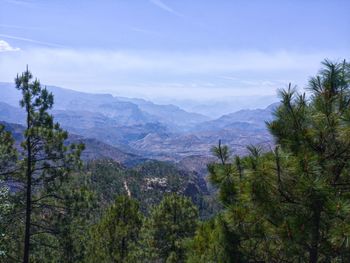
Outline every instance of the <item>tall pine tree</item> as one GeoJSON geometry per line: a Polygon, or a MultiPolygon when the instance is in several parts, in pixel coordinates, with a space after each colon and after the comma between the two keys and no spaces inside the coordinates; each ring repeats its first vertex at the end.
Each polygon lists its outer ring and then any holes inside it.
{"type": "Polygon", "coordinates": [[[16,88],[22,92],[22,99],[20,103],[26,114],[26,125],[24,135],[24,140],[21,144],[22,149],[20,166],[22,170],[22,177],[17,180],[23,182],[23,189],[25,204],[25,226],[23,259],[23,263],[28,263],[30,259],[30,253],[33,242],[37,245],[41,245],[33,241],[34,235],[39,238],[43,234],[55,234],[50,225],[50,217],[54,209],[57,209],[54,204],[54,200],[60,197],[56,195],[62,181],[68,177],[70,171],[80,164],[80,154],[84,146],[72,144],[68,146],[65,142],[69,134],[62,129],[58,123],[54,123],[53,118],[49,112],[53,105],[54,100],[52,95],[46,88],[42,88],[39,81],[36,79],[32,82],[32,75],[27,68],[25,72],[17,76],[15,80],[16,88]]]}
{"type": "Polygon", "coordinates": [[[116,198],[115,202],[105,213],[99,222],[92,228],[91,235],[91,240],[85,261],[88,262],[99,262],[103,263],[116,262],[120,263],[129,262],[137,262],[135,258],[135,253],[139,238],[139,232],[142,225],[142,216],[139,210],[139,206],[138,202],[125,195],[116,198]]]}
{"type": "Polygon", "coordinates": [[[229,260],[226,258],[223,262],[293,262],[350,262],[350,235],[350,83],[350,66],[347,62],[335,63],[326,60],[322,63],[323,67],[317,76],[311,79],[308,86],[309,96],[299,93],[290,85],[288,89],[280,92],[281,104],[276,111],[274,121],[267,124],[275,140],[276,148],[272,151],[264,153],[260,147],[248,147],[249,155],[241,160],[237,157],[231,161],[227,148],[220,145],[213,150],[220,162],[209,165],[210,180],[218,189],[220,199],[225,208],[221,216],[224,227],[219,227],[225,235],[232,233],[234,238],[224,239],[219,247],[209,243],[216,230],[213,225],[208,225],[198,231],[193,246],[195,254],[190,255],[190,259],[194,260],[196,255],[208,258],[216,258],[221,255],[236,255],[229,260]],[[224,253],[230,249],[235,248],[234,253],[224,253]],[[213,231],[208,231],[209,226],[213,231]]]}
{"type": "Polygon", "coordinates": [[[178,263],[185,262],[185,246],[187,239],[193,237],[196,228],[198,217],[198,213],[197,209],[188,198],[174,194],[171,194],[164,197],[160,204],[152,209],[149,218],[146,219],[142,230],[143,248],[145,253],[143,258],[144,262],[157,262],[178,263]]]}
{"type": "MultiPolygon", "coordinates": [[[[350,260],[350,247],[348,241],[350,237],[350,178],[349,174],[350,162],[350,65],[344,61],[339,63],[326,60],[322,63],[323,67],[316,76],[310,79],[308,87],[311,96],[308,100],[305,94],[299,94],[290,86],[287,90],[281,91],[282,104],[275,113],[276,117],[268,126],[275,139],[278,146],[274,152],[275,180],[273,187],[278,197],[278,213],[285,215],[283,219],[279,219],[275,222],[283,225],[286,233],[282,236],[286,251],[292,248],[301,255],[301,259],[312,263],[335,260],[343,262],[350,260]],[[290,242],[294,243],[292,247],[287,247],[290,242]]],[[[262,175],[258,169],[258,174],[262,175]]]]}

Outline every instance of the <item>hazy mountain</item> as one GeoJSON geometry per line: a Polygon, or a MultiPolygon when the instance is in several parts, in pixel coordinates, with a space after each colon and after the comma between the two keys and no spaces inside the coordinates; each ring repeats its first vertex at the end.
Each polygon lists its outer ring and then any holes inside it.
{"type": "MultiPolygon", "coordinates": [[[[160,136],[166,136],[171,133],[189,129],[195,125],[208,118],[198,114],[189,113],[173,105],[159,105],[143,100],[137,99],[117,98],[107,94],[92,94],[59,88],[60,87],[49,86],[48,89],[53,92],[55,99],[54,109],[52,112],[55,118],[63,127],[71,132],[90,138],[94,138],[127,151],[133,150],[128,146],[130,142],[139,140],[148,135],[154,133],[160,136]]],[[[0,90],[2,94],[0,98],[0,120],[15,123],[24,123],[25,120],[23,110],[19,108],[20,93],[15,89],[13,84],[5,83],[0,83],[0,90]]]]}
{"type": "MultiPolygon", "coordinates": [[[[132,152],[132,149],[128,145],[130,142],[141,139],[151,133],[165,134],[168,133],[167,128],[163,125],[157,122],[140,124],[127,125],[122,121],[117,118],[111,118],[101,113],[88,111],[83,111],[53,110],[52,113],[56,121],[60,123],[62,127],[73,133],[89,138],[94,138],[106,143],[124,150],[132,152]]],[[[15,107],[3,102],[0,102],[0,121],[12,123],[24,124],[25,116],[23,109],[15,107]]]]}
{"type": "Polygon", "coordinates": [[[152,102],[141,99],[130,98],[126,98],[118,97],[119,100],[128,101],[134,103],[144,112],[156,117],[158,121],[165,124],[170,127],[179,127],[183,129],[186,129],[201,122],[209,120],[208,117],[201,114],[196,113],[188,112],[182,109],[177,106],[171,104],[165,105],[160,105],[152,103],[152,102]]]}
{"type": "Polygon", "coordinates": [[[139,140],[130,143],[131,147],[139,152],[158,159],[171,160],[179,160],[194,155],[199,155],[207,157],[212,155],[211,154],[210,150],[212,146],[217,145],[218,141],[221,140],[230,147],[235,154],[241,155],[246,153],[246,146],[252,144],[257,145],[268,146],[271,142],[271,137],[267,130],[268,129],[256,129],[255,127],[247,129],[242,129],[240,126],[235,128],[209,131],[201,131],[182,134],[178,134],[166,137],[162,137],[155,134],[151,134],[139,140]]]}
{"type": "MultiPolygon", "coordinates": [[[[128,153],[124,151],[95,139],[91,138],[85,138],[81,136],[73,134],[69,134],[68,143],[85,143],[85,149],[82,154],[82,159],[86,161],[90,160],[107,159],[113,160],[117,162],[126,166],[133,166],[143,162],[147,160],[147,159],[132,153],[128,153]]],[[[17,147],[19,147],[19,143],[23,140],[23,132],[25,128],[21,124],[16,124],[0,121],[0,124],[5,126],[6,130],[11,131],[12,135],[16,142],[17,147]]]]}
{"type": "MultiPolygon", "coordinates": [[[[170,101],[183,109],[187,111],[199,113],[208,116],[213,119],[221,117],[222,115],[226,115],[243,109],[249,109],[264,108],[280,100],[275,96],[264,96],[259,95],[255,96],[237,96],[221,98],[215,98],[205,101],[183,100],[175,99],[170,101]]],[[[160,99],[156,102],[163,103],[169,103],[170,100],[160,99]]]]}
{"type": "MultiPolygon", "coordinates": [[[[76,116],[78,112],[89,112],[101,114],[108,118],[115,120],[121,126],[143,125],[147,123],[161,123],[176,130],[188,129],[194,125],[209,119],[208,117],[198,114],[185,111],[174,105],[160,105],[147,101],[139,99],[131,99],[118,97],[114,97],[109,94],[93,94],[75,91],[52,86],[46,87],[54,94],[55,100],[54,110],[74,111],[76,116]]],[[[4,102],[15,107],[19,106],[20,93],[15,89],[13,84],[5,83],[0,83],[0,89],[1,93],[0,102],[4,102]]]]}
{"type": "MultiPolygon", "coordinates": [[[[169,136],[162,136],[155,133],[149,134],[142,139],[131,142],[130,146],[140,152],[148,153],[149,156],[166,160],[174,159],[179,161],[188,159],[194,156],[198,159],[198,156],[202,156],[202,158],[207,159],[211,156],[210,150],[212,146],[217,144],[220,139],[232,149],[233,153],[241,155],[246,153],[246,146],[251,144],[256,145],[260,145],[264,147],[269,147],[272,143],[272,139],[266,127],[265,121],[270,121],[273,117],[273,112],[279,103],[275,103],[264,109],[247,110],[243,110],[223,116],[215,120],[204,122],[195,126],[191,131],[179,134],[173,134],[169,136]]],[[[187,166],[189,161],[183,161],[187,166]]],[[[197,161],[203,168],[203,163],[197,161]]]]}
{"type": "Polygon", "coordinates": [[[212,131],[224,129],[239,129],[243,130],[262,129],[266,128],[265,122],[272,120],[273,116],[273,111],[278,107],[279,103],[274,103],[263,109],[252,109],[254,110],[247,109],[241,110],[236,112],[221,116],[220,118],[199,124],[192,129],[195,131],[201,130],[212,131]]]}
{"type": "Polygon", "coordinates": [[[1,102],[0,100],[0,121],[4,121],[6,122],[13,123],[24,124],[25,120],[25,115],[23,110],[17,107],[12,106],[4,102],[1,102]]]}
{"type": "MultiPolygon", "coordinates": [[[[89,155],[97,158],[110,155],[120,160],[129,158],[131,156],[123,157],[115,151],[114,147],[123,152],[127,152],[143,158],[153,158],[162,160],[179,161],[184,160],[183,164],[189,165],[189,158],[195,155],[199,166],[204,165],[200,158],[207,160],[211,157],[210,148],[221,140],[231,148],[234,153],[245,154],[247,145],[252,144],[271,145],[271,138],[265,126],[265,121],[271,120],[273,116],[272,112],[278,104],[273,104],[264,109],[242,110],[224,115],[217,119],[211,120],[201,115],[187,112],[176,106],[170,105],[159,105],[140,99],[114,97],[107,94],[92,94],[63,89],[56,87],[48,87],[55,95],[55,104],[52,113],[58,122],[71,133],[88,138],[91,145],[89,155]]],[[[0,96],[0,120],[15,123],[23,123],[24,119],[23,110],[18,108],[19,95],[12,85],[0,83],[0,88],[4,96],[0,96]]]]}

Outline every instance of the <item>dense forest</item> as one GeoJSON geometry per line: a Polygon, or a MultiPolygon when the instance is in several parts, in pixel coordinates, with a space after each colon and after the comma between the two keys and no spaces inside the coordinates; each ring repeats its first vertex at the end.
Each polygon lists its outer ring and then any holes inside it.
{"type": "Polygon", "coordinates": [[[84,151],[84,144],[68,140],[68,133],[55,121],[50,113],[54,105],[54,96],[27,70],[15,78],[15,85],[22,95],[20,104],[26,117],[21,138],[16,138],[6,124],[0,126],[0,262],[16,262],[68,262],[119,262],[187,262],[191,263],[200,262],[238,263],[242,262],[350,262],[350,64],[345,61],[337,62],[325,60],[318,74],[310,79],[304,94],[290,84],[288,88],[279,91],[280,103],[274,113],[274,120],[265,123],[274,139],[274,145],[269,149],[255,145],[248,146],[248,156],[232,155],[232,149],[220,143],[211,150],[217,161],[208,164],[207,186],[195,174],[187,173],[171,163],[149,160],[130,168],[108,159],[84,161],[81,157],[84,151]]]}

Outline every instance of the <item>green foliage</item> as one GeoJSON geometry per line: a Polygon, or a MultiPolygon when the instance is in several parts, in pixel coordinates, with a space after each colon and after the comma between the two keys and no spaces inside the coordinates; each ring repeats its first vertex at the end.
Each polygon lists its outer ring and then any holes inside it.
{"type": "Polygon", "coordinates": [[[188,243],[187,252],[187,263],[213,262],[218,263],[241,262],[244,262],[244,258],[238,249],[239,241],[240,243],[239,237],[230,227],[222,215],[218,215],[217,217],[206,222],[200,224],[193,239],[188,243]]]}
{"type": "Polygon", "coordinates": [[[160,204],[152,209],[149,217],[145,221],[142,231],[142,249],[145,253],[141,253],[145,261],[142,262],[176,262],[180,263],[185,261],[185,247],[186,243],[194,234],[196,228],[198,217],[198,211],[188,198],[174,194],[172,194],[164,197],[164,198],[160,204]]]}
{"type": "Polygon", "coordinates": [[[58,250],[60,254],[60,262],[65,262],[69,263],[78,262],[83,262],[86,255],[87,247],[89,240],[87,233],[90,227],[96,219],[95,220],[94,212],[98,205],[95,193],[89,190],[87,183],[83,175],[77,173],[72,175],[69,181],[63,184],[59,192],[62,199],[56,204],[63,208],[54,219],[54,228],[57,229],[57,237],[56,235],[58,250]]]}
{"type": "Polygon", "coordinates": [[[274,192],[279,198],[272,203],[277,213],[285,215],[283,219],[275,222],[281,230],[280,235],[286,252],[296,258],[312,262],[348,259],[350,248],[347,241],[350,236],[346,229],[350,214],[348,207],[350,194],[349,190],[350,180],[349,173],[350,149],[349,130],[350,76],[349,66],[346,62],[340,63],[335,63],[325,60],[323,66],[318,75],[310,80],[309,85],[311,96],[309,101],[290,87],[285,91],[281,91],[282,104],[276,112],[276,119],[267,125],[283,151],[276,150],[266,163],[266,167],[260,167],[254,175],[257,182],[264,172],[276,176],[268,180],[265,191],[274,192]],[[339,236],[339,228],[343,229],[343,233],[339,236]],[[298,253],[299,257],[294,255],[298,253]]]}
{"type": "Polygon", "coordinates": [[[17,151],[14,146],[14,141],[10,133],[11,132],[5,131],[5,126],[1,125],[0,126],[0,176],[3,178],[7,178],[13,171],[15,169],[14,166],[17,156],[17,151]]]}
{"type": "MultiPolygon", "coordinates": [[[[132,177],[123,169],[123,168],[120,164],[111,160],[97,160],[95,161],[91,161],[86,164],[83,169],[83,173],[87,175],[87,185],[91,191],[95,192],[100,208],[99,214],[100,214],[111,205],[112,205],[118,195],[126,194],[124,187],[124,181],[132,177]]],[[[135,178],[136,181],[139,178],[135,178]]]]}
{"type": "Polygon", "coordinates": [[[85,262],[107,262],[105,263],[114,262],[134,262],[136,248],[139,236],[139,232],[142,222],[142,216],[140,212],[138,203],[134,200],[127,196],[119,196],[114,203],[106,212],[98,224],[93,227],[91,231],[89,246],[85,262]]]}
{"type": "Polygon", "coordinates": [[[6,257],[8,253],[10,248],[8,244],[11,240],[9,225],[12,223],[9,219],[10,212],[13,208],[12,201],[9,192],[9,188],[6,181],[15,170],[15,164],[17,156],[17,152],[14,146],[14,141],[10,133],[5,130],[4,126],[0,125],[0,260],[6,257]]]}
{"type": "MultiPolygon", "coordinates": [[[[8,256],[15,260],[22,256],[20,251],[24,250],[23,262],[35,261],[38,260],[34,252],[30,255],[31,249],[36,252],[40,246],[53,247],[45,240],[50,240],[53,238],[46,235],[57,235],[57,229],[53,229],[53,222],[55,217],[62,212],[61,207],[57,204],[58,200],[64,199],[59,195],[59,190],[62,184],[68,177],[71,171],[78,168],[81,163],[80,158],[80,154],[84,147],[83,145],[66,144],[65,142],[69,134],[61,128],[58,123],[54,123],[53,118],[49,112],[53,105],[53,95],[46,88],[42,88],[38,80],[32,81],[32,74],[27,70],[22,74],[17,76],[15,80],[16,87],[22,94],[22,98],[20,104],[26,113],[26,128],[24,132],[24,141],[20,144],[19,157],[14,171],[8,173],[8,178],[17,187],[14,198],[15,204],[13,214],[16,215],[11,223],[21,228],[21,222],[25,222],[24,229],[24,235],[16,232],[16,242],[21,242],[22,238],[24,247],[8,256]]],[[[1,143],[0,152],[10,152],[11,138],[7,143],[0,140],[1,143]]],[[[13,153],[8,156],[14,159],[13,153]]],[[[6,163],[10,159],[4,159],[6,163]]],[[[5,134],[5,138],[10,136],[5,134]]]]}
{"type": "Polygon", "coordinates": [[[8,186],[4,185],[4,181],[0,181],[0,259],[5,257],[8,251],[8,243],[10,238],[8,228],[7,229],[8,222],[6,222],[6,218],[7,218],[12,208],[12,205],[9,199],[10,199],[9,195],[9,191],[8,186]]]}
{"type": "Polygon", "coordinates": [[[189,262],[197,262],[198,258],[206,262],[337,262],[348,262],[350,253],[349,241],[350,203],[350,179],[349,175],[350,153],[350,68],[348,63],[333,63],[326,60],[323,64],[323,68],[318,75],[310,80],[309,87],[311,95],[308,100],[305,94],[300,94],[290,85],[288,89],[280,91],[281,104],[275,113],[275,120],[267,124],[276,141],[275,151],[264,152],[260,147],[248,146],[249,155],[242,160],[236,157],[231,162],[225,146],[216,147],[214,153],[220,162],[208,165],[210,182],[217,187],[219,199],[226,208],[214,222],[208,222],[199,228],[191,245],[192,250],[189,254],[189,262]],[[219,228],[221,235],[214,236],[219,228]],[[220,247],[216,242],[220,242],[220,247]],[[227,257],[221,255],[231,255],[227,257]]]}
{"type": "Polygon", "coordinates": [[[88,184],[89,189],[95,192],[100,206],[100,211],[95,211],[100,213],[114,202],[115,198],[119,195],[128,195],[126,188],[127,187],[132,197],[140,202],[140,208],[143,213],[147,214],[152,206],[160,203],[164,195],[173,192],[190,197],[193,202],[202,208],[202,213],[205,213],[204,209],[207,209],[207,199],[204,199],[207,191],[202,186],[197,175],[180,169],[173,164],[154,160],[143,163],[133,168],[126,168],[111,160],[95,160],[87,163],[82,172],[89,177],[88,184]]]}
{"type": "Polygon", "coordinates": [[[222,164],[225,164],[228,160],[230,156],[230,154],[228,146],[224,145],[223,147],[221,144],[221,140],[219,140],[219,143],[217,147],[216,146],[212,147],[211,151],[213,155],[217,157],[220,160],[222,164]]]}

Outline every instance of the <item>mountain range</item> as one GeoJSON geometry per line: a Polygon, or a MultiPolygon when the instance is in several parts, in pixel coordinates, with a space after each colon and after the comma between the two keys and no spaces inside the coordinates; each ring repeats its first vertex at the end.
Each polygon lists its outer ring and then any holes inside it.
{"type": "MultiPolygon", "coordinates": [[[[209,117],[202,114],[186,111],[175,105],[162,105],[141,99],[120,97],[115,97],[109,94],[93,94],[75,91],[48,85],[47,89],[54,94],[55,103],[52,113],[57,121],[72,134],[72,138],[82,140],[87,144],[87,150],[85,154],[96,159],[106,157],[129,164],[137,163],[143,159],[153,159],[173,161],[185,164],[190,168],[201,170],[206,163],[212,158],[210,151],[211,147],[217,144],[219,140],[228,145],[234,154],[245,154],[247,145],[256,144],[268,146],[273,143],[264,122],[273,119],[273,111],[279,105],[275,103],[263,109],[247,109],[227,114],[215,119],[209,117]],[[197,165],[189,165],[189,160],[196,160],[197,165]]],[[[11,83],[0,83],[0,120],[9,123],[24,124],[24,111],[18,106],[21,95],[11,83]]]]}

